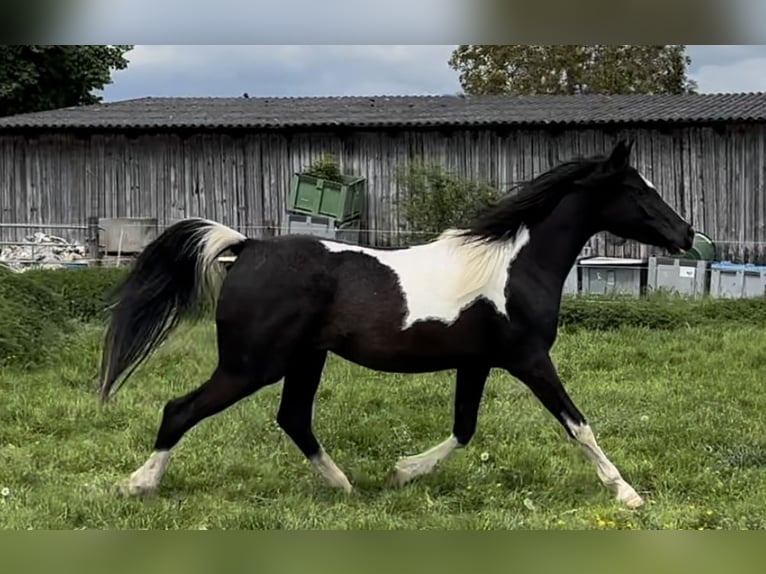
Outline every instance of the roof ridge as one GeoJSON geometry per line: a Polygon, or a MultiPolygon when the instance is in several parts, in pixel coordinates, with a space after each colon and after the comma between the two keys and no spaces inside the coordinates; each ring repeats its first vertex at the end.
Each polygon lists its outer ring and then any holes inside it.
{"type": "Polygon", "coordinates": [[[549,98],[566,99],[591,98],[672,98],[695,97],[766,96],[766,90],[762,91],[712,92],[673,94],[646,94],[638,93],[616,94],[593,93],[573,94],[466,94],[462,93],[454,94],[374,94],[350,95],[346,94],[332,95],[268,95],[243,97],[239,96],[145,96],[120,100],[113,100],[105,103],[120,103],[141,101],[200,100],[239,100],[243,99],[260,100],[279,100],[284,101],[329,99],[342,100],[371,99],[489,99],[504,98],[513,99],[518,98],[541,99],[549,98]]]}
{"type": "Polygon", "coordinates": [[[464,97],[477,97],[460,94],[382,94],[360,95],[351,95],[347,94],[331,95],[276,95],[248,96],[247,98],[241,96],[147,96],[135,98],[130,98],[122,100],[112,100],[115,102],[124,102],[146,100],[236,100],[245,99],[262,100],[266,99],[281,100],[307,100],[330,99],[376,99],[380,98],[391,99],[418,99],[441,98],[464,97]]]}

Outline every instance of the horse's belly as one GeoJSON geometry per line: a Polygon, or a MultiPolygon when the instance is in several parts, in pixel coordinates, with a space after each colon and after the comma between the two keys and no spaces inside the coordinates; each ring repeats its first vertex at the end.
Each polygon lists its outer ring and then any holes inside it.
{"type": "Polygon", "coordinates": [[[373,348],[366,346],[355,346],[343,345],[331,349],[334,353],[343,358],[364,367],[382,372],[415,373],[431,372],[455,368],[459,365],[459,357],[452,355],[426,355],[416,352],[409,352],[405,350],[396,350],[389,348],[373,348]]]}
{"type": "Polygon", "coordinates": [[[375,329],[373,325],[364,325],[336,339],[327,345],[332,352],[348,360],[372,369],[391,372],[426,372],[456,368],[462,364],[489,361],[493,350],[486,340],[488,333],[466,332],[458,326],[452,328],[437,322],[414,325],[406,329],[393,329],[387,328],[375,329]]]}

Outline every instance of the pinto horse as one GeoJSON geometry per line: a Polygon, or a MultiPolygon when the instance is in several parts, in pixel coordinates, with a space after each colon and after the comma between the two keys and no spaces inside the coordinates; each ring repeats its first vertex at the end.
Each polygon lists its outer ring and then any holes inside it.
{"type": "Polygon", "coordinates": [[[218,362],[209,379],[193,391],[166,403],[151,457],[122,484],[127,494],[140,495],[155,492],[167,467],[171,451],[191,427],[261,389],[284,380],[276,421],[331,486],[351,492],[350,482],[313,433],[313,406],[328,351],[364,367],[384,372],[415,373],[456,370],[452,434],[445,441],[420,454],[398,460],[391,473],[393,483],[400,485],[433,471],[438,464],[468,444],[474,434],[485,382],[492,368],[504,369],[527,386],[591,460],[600,479],[626,507],[639,507],[643,500],[599,447],[590,426],[563,387],[549,353],[556,339],[563,282],[588,238],[603,231],[675,252],[692,247],[694,229],[663,201],[654,186],[629,163],[632,144],[620,140],[608,155],[567,161],[542,174],[478,214],[466,229],[448,230],[433,242],[405,248],[377,249],[309,236],[289,235],[263,239],[249,238],[217,222],[194,218],[174,223],[142,251],[117,292],[106,333],[100,375],[100,398],[104,403],[201,299],[211,297],[216,306],[218,362]],[[219,257],[228,251],[236,257],[229,270],[224,269],[219,257]]]}

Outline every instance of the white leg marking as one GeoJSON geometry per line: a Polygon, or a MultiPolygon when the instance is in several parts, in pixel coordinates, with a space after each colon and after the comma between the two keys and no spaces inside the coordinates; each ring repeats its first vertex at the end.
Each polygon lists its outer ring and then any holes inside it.
{"type": "Polygon", "coordinates": [[[352,492],[352,487],[346,476],[329,455],[322,449],[319,454],[310,459],[316,468],[329,484],[331,486],[342,490],[347,493],[352,492]]]}
{"type": "Polygon", "coordinates": [[[616,467],[601,450],[589,425],[579,425],[568,420],[566,423],[587,456],[596,466],[596,471],[602,483],[614,492],[618,500],[631,508],[642,506],[644,502],[631,485],[625,481],[616,467]]]}
{"type": "Polygon", "coordinates": [[[454,436],[450,436],[450,438],[422,453],[412,456],[400,459],[395,466],[391,479],[394,484],[403,485],[419,476],[432,473],[438,464],[442,461],[450,457],[460,446],[459,442],[454,436]]]}
{"type": "Polygon", "coordinates": [[[123,491],[127,494],[134,496],[141,496],[153,493],[157,488],[161,479],[165,472],[169,461],[170,451],[156,451],[151,456],[144,464],[130,476],[127,482],[123,487],[123,491]]]}

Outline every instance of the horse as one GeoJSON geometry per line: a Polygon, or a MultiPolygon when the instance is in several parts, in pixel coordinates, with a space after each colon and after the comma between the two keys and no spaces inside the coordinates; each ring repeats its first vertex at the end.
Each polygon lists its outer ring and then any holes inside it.
{"type": "Polygon", "coordinates": [[[390,373],[455,372],[452,432],[446,440],[420,454],[398,459],[388,477],[396,487],[433,472],[437,465],[468,445],[474,435],[485,384],[491,369],[502,369],[526,385],[595,467],[597,476],[621,504],[635,509],[645,503],[599,446],[590,425],[565,390],[549,353],[557,337],[563,283],[585,244],[595,233],[606,232],[675,253],[691,248],[695,230],[663,200],[654,185],[629,163],[633,143],[619,140],[607,154],[565,160],[480,210],[464,228],[446,230],[429,243],[399,248],[375,248],[305,234],[252,239],[220,223],[201,218],[182,219],[167,228],[139,254],[126,278],[117,286],[104,338],[98,395],[103,405],[183,319],[197,312],[203,300],[214,304],[218,361],[208,380],[191,392],[166,402],[152,452],[146,462],[121,483],[122,492],[136,497],[154,493],[167,469],[171,451],[192,427],[267,386],[283,381],[276,422],[330,486],[351,493],[350,481],[315,436],[313,429],[314,404],[328,352],[369,369],[390,373]],[[226,269],[220,259],[226,252],[234,260],[226,269]]]}

